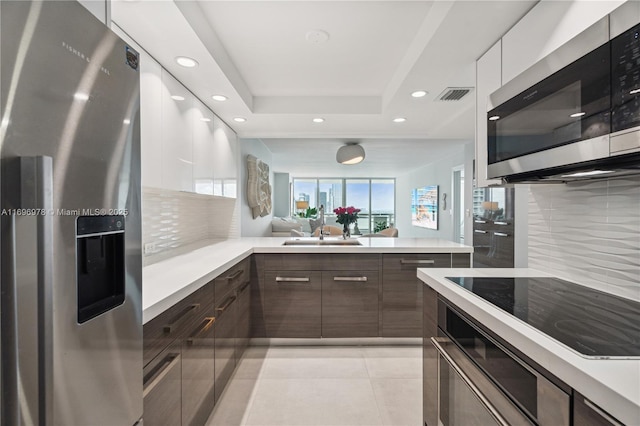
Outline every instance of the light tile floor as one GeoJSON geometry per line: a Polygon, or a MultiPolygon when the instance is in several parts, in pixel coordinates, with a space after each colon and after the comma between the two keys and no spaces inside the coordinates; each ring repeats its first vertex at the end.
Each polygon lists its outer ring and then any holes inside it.
{"type": "Polygon", "coordinates": [[[208,426],[261,425],[324,425],[383,425],[414,426],[422,424],[422,348],[413,346],[305,346],[293,346],[261,347],[257,346],[248,348],[208,421],[208,426]]]}

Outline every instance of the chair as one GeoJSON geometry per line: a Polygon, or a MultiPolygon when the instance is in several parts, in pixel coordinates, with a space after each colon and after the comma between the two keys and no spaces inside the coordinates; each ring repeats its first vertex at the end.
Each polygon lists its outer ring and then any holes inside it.
{"type": "MultiPolygon", "coordinates": [[[[325,225],[323,228],[324,235],[338,235],[342,236],[343,229],[336,226],[330,225],[325,225]]],[[[317,237],[319,236],[320,228],[316,228],[314,232],[313,231],[312,236],[317,237]]]]}
{"type": "Polygon", "coordinates": [[[398,232],[397,228],[393,227],[389,227],[391,228],[387,228],[380,231],[377,233],[388,237],[398,237],[398,232]]]}

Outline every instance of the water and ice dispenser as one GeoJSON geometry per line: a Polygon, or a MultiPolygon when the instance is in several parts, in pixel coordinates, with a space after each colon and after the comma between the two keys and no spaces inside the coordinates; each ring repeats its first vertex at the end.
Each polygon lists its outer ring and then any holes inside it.
{"type": "Polygon", "coordinates": [[[77,322],[81,324],[110,310],[124,303],[125,297],[125,223],[124,216],[82,216],[77,219],[76,239],[77,289],[77,322]]]}

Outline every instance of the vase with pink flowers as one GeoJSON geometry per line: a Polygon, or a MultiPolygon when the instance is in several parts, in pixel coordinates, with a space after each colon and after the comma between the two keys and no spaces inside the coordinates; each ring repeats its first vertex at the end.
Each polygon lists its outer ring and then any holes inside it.
{"type": "Polygon", "coordinates": [[[346,239],[350,237],[350,224],[355,223],[358,218],[358,214],[361,210],[351,206],[347,207],[339,207],[333,210],[337,217],[336,222],[343,225],[343,238],[346,239]]]}

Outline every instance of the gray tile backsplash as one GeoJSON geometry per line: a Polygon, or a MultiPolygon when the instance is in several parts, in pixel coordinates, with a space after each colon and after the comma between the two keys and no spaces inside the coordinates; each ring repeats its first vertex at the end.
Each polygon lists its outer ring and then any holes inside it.
{"type": "Polygon", "coordinates": [[[554,273],[559,276],[611,292],[637,297],[640,293],[640,176],[614,179],[576,182],[562,185],[530,185],[528,218],[529,262],[530,267],[554,273]]]}
{"type": "Polygon", "coordinates": [[[147,187],[143,187],[142,208],[143,223],[142,230],[142,237],[143,247],[150,242],[155,245],[155,252],[143,255],[143,265],[149,265],[211,242],[240,237],[238,206],[238,199],[198,194],[147,187]]]}

